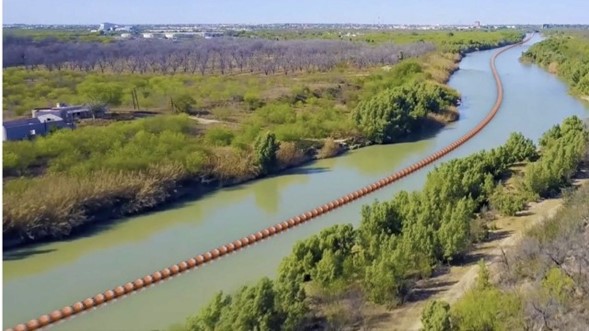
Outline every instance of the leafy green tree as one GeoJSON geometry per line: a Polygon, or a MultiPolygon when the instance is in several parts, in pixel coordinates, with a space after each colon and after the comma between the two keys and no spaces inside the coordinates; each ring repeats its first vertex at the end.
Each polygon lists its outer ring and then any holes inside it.
{"type": "Polygon", "coordinates": [[[406,270],[408,256],[400,249],[391,249],[393,237],[382,242],[382,253],[366,267],[365,274],[363,281],[363,287],[368,299],[377,304],[383,304],[390,308],[394,307],[401,303],[408,288],[408,282],[406,278],[407,268],[406,270]]]}
{"type": "Polygon", "coordinates": [[[465,252],[470,244],[470,222],[472,218],[472,214],[474,207],[474,202],[468,198],[463,198],[454,205],[448,205],[445,212],[439,229],[437,235],[438,241],[441,246],[443,257],[446,260],[450,261],[455,257],[465,252]]]}
{"type": "Polygon", "coordinates": [[[541,147],[544,148],[548,147],[548,145],[557,140],[562,136],[560,125],[557,124],[547,131],[542,135],[539,141],[541,147]]]}
{"type": "Polygon", "coordinates": [[[363,257],[369,260],[378,255],[378,251],[382,238],[400,233],[402,228],[402,220],[393,203],[389,202],[382,202],[376,201],[371,205],[366,205],[362,206],[361,215],[361,222],[358,231],[358,244],[364,249],[363,252],[368,255],[363,257]]]}
{"type": "Polygon", "coordinates": [[[257,164],[260,168],[261,174],[267,174],[272,172],[275,168],[277,164],[276,154],[279,148],[279,143],[276,138],[274,134],[270,132],[266,132],[265,134],[259,135],[256,139],[254,143],[254,151],[257,164]]]}
{"type": "Polygon", "coordinates": [[[508,216],[513,216],[519,211],[523,210],[527,203],[528,198],[522,192],[512,191],[508,191],[505,187],[500,185],[496,189],[494,193],[489,197],[490,206],[498,211],[503,215],[508,216]]]}
{"type": "Polygon", "coordinates": [[[219,293],[209,305],[205,307],[195,316],[189,319],[187,323],[187,328],[192,331],[223,330],[237,330],[241,331],[258,330],[262,331],[281,330],[295,330],[304,316],[297,311],[296,317],[290,309],[290,302],[282,302],[284,298],[279,295],[273,282],[267,278],[263,278],[254,286],[244,286],[236,293],[228,298],[219,293]]]}
{"type": "Polygon", "coordinates": [[[507,141],[501,148],[505,150],[505,154],[508,156],[506,162],[510,164],[525,161],[531,161],[535,160],[538,156],[536,149],[536,147],[531,139],[524,137],[522,133],[517,132],[510,135],[507,141]]]}
{"type": "Polygon", "coordinates": [[[428,302],[424,308],[421,319],[423,326],[422,331],[452,331],[451,319],[450,310],[450,306],[447,302],[434,300],[428,302]]]}
{"type": "Polygon", "coordinates": [[[436,260],[436,256],[439,256],[439,245],[436,234],[436,230],[431,218],[425,213],[421,213],[416,220],[407,221],[404,226],[403,233],[399,243],[399,251],[402,252],[401,256],[406,256],[406,267],[402,268],[409,274],[413,274],[422,277],[427,277],[431,275],[436,260]]]}
{"type": "Polygon", "coordinates": [[[354,110],[353,119],[368,139],[380,144],[393,142],[420,129],[420,120],[426,117],[429,112],[438,112],[442,109],[456,103],[459,97],[457,93],[445,87],[429,82],[412,82],[408,84],[384,90],[369,98],[361,101],[354,110]]]}
{"type": "Polygon", "coordinates": [[[226,296],[221,292],[219,292],[208,305],[203,308],[199,314],[188,319],[187,324],[188,331],[212,331],[216,330],[221,318],[222,313],[231,305],[231,296],[226,296]]]}

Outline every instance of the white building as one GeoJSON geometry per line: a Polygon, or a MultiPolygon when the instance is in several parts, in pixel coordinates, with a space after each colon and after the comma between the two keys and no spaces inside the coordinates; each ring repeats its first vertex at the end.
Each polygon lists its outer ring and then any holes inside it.
{"type": "Polygon", "coordinates": [[[153,33],[143,33],[142,36],[143,34],[143,38],[154,38],[154,37],[153,33]]]}
{"type": "Polygon", "coordinates": [[[111,23],[101,23],[99,27],[98,31],[111,31],[115,29],[116,25],[111,23]]]}

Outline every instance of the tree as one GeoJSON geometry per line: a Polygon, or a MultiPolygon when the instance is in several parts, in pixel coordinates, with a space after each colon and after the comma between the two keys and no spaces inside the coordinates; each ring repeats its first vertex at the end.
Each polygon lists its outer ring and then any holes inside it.
{"type": "Polygon", "coordinates": [[[502,214],[506,216],[514,216],[519,211],[523,210],[526,206],[527,200],[526,196],[522,192],[518,192],[508,191],[503,185],[498,185],[494,192],[489,199],[490,206],[498,211],[502,214]]]}
{"type": "Polygon", "coordinates": [[[505,150],[505,154],[507,155],[507,163],[511,164],[524,161],[534,161],[538,156],[536,149],[536,147],[531,139],[524,137],[522,133],[517,132],[510,135],[507,141],[501,148],[505,150]]]}
{"type": "Polygon", "coordinates": [[[423,326],[422,331],[452,331],[452,328],[450,316],[450,306],[447,302],[434,300],[427,303],[423,311],[421,319],[423,326]]]}
{"type": "Polygon", "coordinates": [[[438,240],[442,250],[444,259],[450,261],[455,257],[466,251],[470,243],[470,222],[472,218],[472,214],[474,202],[467,198],[463,198],[454,205],[448,205],[444,213],[440,227],[437,234],[438,240]]]}
{"type": "MultiPolygon", "coordinates": [[[[220,293],[205,307],[195,316],[188,320],[187,327],[190,331],[236,330],[243,331],[256,330],[260,331],[283,330],[295,330],[304,316],[303,312],[300,308],[302,302],[285,302],[286,297],[279,295],[280,292],[275,289],[275,284],[269,279],[265,277],[253,286],[244,286],[235,294],[225,297],[220,293]]],[[[299,296],[292,299],[301,299],[299,296]]]]}
{"type": "Polygon", "coordinates": [[[262,134],[257,137],[254,143],[254,151],[256,159],[257,164],[260,168],[260,172],[263,174],[267,174],[272,172],[275,168],[277,164],[276,154],[279,148],[279,143],[276,138],[274,134],[270,132],[266,132],[265,134],[262,134]]]}
{"type": "Polygon", "coordinates": [[[394,307],[403,301],[403,298],[407,291],[408,282],[405,278],[407,270],[405,261],[407,257],[401,249],[390,250],[390,246],[385,239],[382,245],[383,249],[381,254],[366,267],[364,279],[362,284],[368,298],[373,302],[379,304],[383,304],[390,308],[394,307]]]}
{"type": "Polygon", "coordinates": [[[371,205],[366,205],[362,206],[361,215],[362,219],[358,231],[358,242],[363,249],[366,255],[364,258],[368,259],[372,259],[376,256],[383,237],[387,237],[401,232],[402,225],[402,221],[392,202],[382,202],[376,201],[371,205]]]}
{"type": "Polygon", "coordinates": [[[189,114],[191,112],[192,108],[196,102],[190,95],[186,94],[183,94],[173,99],[174,111],[180,113],[185,113],[189,114]]]}
{"type": "Polygon", "coordinates": [[[187,326],[189,331],[214,331],[219,323],[221,318],[222,313],[231,305],[231,296],[226,296],[220,291],[212,300],[208,305],[203,308],[199,314],[193,317],[189,318],[187,322],[187,326]]]}
{"type": "Polygon", "coordinates": [[[91,104],[98,105],[106,105],[117,106],[121,104],[123,92],[121,86],[116,83],[96,82],[87,80],[83,82],[78,85],[77,89],[80,94],[89,100],[91,104]]]}

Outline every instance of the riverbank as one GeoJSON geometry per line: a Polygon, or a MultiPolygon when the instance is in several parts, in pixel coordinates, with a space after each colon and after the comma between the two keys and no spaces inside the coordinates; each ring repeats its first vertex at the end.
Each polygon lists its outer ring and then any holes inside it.
{"type": "MultiPolygon", "coordinates": [[[[252,126],[251,121],[268,121],[268,118],[298,116],[296,108],[260,108],[236,131],[221,124],[192,125],[190,120],[170,117],[165,120],[160,117],[96,127],[86,127],[70,132],[64,132],[31,142],[7,143],[4,154],[4,248],[14,248],[29,243],[58,240],[81,233],[93,224],[162,208],[172,203],[196,197],[219,188],[237,185],[308,163],[316,159],[340,155],[347,150],[367,146],[376,142],[364,135],[363,130],[382,130],[395,137],[378,142],[384,143],[409,141],[423,134],[431,134],[459,117],[453,107],[457,104],[458,94],[442,85],[455,70],[460,57],[446,54],[430,54],[421,60],[408,60],[382,72],[378,82],[372,83],[371,88],[377,95],[394,85],[400,88],[395,98],[406,98],[406,104],[422,105],[423,113],[413,114],[411,108],[396,109],[393,105],[391,112],[401,113],[403,117],[399,120],[384,119],[386,124],[382,127],[366,127],[354,128],[354,123],[344,124],[351,127],[352,136],[341,144],[332,139],[306,139],[287,137],[284,133],[306,124],[297,123],[274,124],[267,129],[276,131],[281,141],[275,142],[273,160],[268,169],[261,167],[251,140],[260,138],[260,127],[252,126]],[[110,153],[108,145],[122,145],[119,155],[110,153]],[[422,83],[408,87],[404,84],[418,78],[422,83]],[[21,204],[21,201],[46,201],[42,204],[21,204]],[[46,187],[55,187],[62,193],[46,192],[46,187]],[[90,143],[98,136],[105,141],[90,143]],[[153,159],[154,155],[161,155],[160,161],[153,159]],[[129,158],[131,154],[136,155],[132,163],[129,158]],[[204,148],[195,145],[206,143],[204,148]]],[[[348,123],[350,114],[344,112],[328,121],[348,123]]],[[[368,94],[364,97],[369,103],[372,96],[368,94]]],[[[369,120],[371,109],[363,118],[369,120]]]]}
{"type": "Polygon", "coordinates": [[[533,46],[526,52],[522,55],[522,61],[537,64],[551,73],[556,75],[565,81],[569,87],[572,94],[584,100],[589,101],[589,66],[584,59],[589,58],[589,34],[577,31],[562,32],[549,34],[547,39],[533,46]]]}

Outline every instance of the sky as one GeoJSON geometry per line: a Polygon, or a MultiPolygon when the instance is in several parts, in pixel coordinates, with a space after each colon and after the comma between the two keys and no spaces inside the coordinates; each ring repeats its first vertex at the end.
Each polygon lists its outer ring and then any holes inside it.
{"type": "Polygon", "coordinates": [[[387,24],[471,24],[475,21],[479,21],[483,24],[533,24],[552,23],[589,24],[589,0],[375,0],[3,0],[3,24],[23,23],[28,24],[98,24],[104,22],[124,24],[221,23],[244,23],[249,24],[272,23],[340,23],[387,24]]]}

